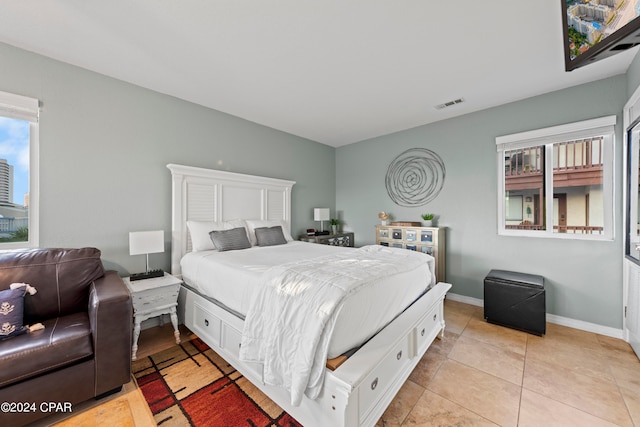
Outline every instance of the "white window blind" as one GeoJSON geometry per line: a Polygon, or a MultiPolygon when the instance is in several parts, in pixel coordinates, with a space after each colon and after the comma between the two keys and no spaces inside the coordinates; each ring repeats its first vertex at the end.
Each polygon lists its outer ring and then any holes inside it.
{"type": "Polygon", "coordinates": [[[554,142],[576,140],[614,133],[614,127],[616,123],[616,115],[567,124],[503,136],[496,137],[496,141],[497,151],[520,149],[543,145],[554,142]]]}
{"type": "Polygon", "coordinates": [[[16,119],[28,121],[34,123],[38,123],[39,109],[39,101],[36,99],[14,94],[4,92],[0,92],[0,116],[3,116],[16,119]]]}

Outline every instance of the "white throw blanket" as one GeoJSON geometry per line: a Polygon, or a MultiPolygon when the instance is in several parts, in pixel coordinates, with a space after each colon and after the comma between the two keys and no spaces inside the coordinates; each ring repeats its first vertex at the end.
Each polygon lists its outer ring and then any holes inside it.
{"type": "Polygon", "coordinates": [[[432,277],[425,277],[426,286],[435,282],[433,257],[407,250],[371,245],[343,253],[290,263],[271,268],[264,274],[264,285],[254,298],[246,316],[240,352],[241,361],[260,362],[264,364],[263,381],[267,384],[286,388],[290,391],[292,405],[299,406],[304,393],[313,400],[317,397],[322,387],[328,346],[343,300],[361,288],[382,278],[417,268],[428,262],[432,277]]]}

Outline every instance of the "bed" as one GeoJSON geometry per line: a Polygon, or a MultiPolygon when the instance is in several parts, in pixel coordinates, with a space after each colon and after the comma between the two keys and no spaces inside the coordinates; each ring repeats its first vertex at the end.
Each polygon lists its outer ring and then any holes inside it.
{"type": "MultiPolygon", "coordinates": [[[[345,299],[330,318],[335,326],[331,335],[319,341],[327,341],[325,356],[331,358],[341,355],[344,362],[334,369],[324,368],[324,360],[318,375],[320,379],[296,398],[290,389],[268,384],[273,382],[263,374],[269,363],[247,357],[252,345],[246,330],[252,330],[250,297],[260,288],[259,277],[274,270],[274,265],[284,260],[287,267],[310,263],[309,258],[333,257],[352,260],[355,256],[378,257],[382,262],[390,256],[426,257],[422,254],[379,247],[351,248],[330,248],[317,244],[293,241],[290,234],[291,190],[296,182],[171,164],[167,167],[172,172],[172,273],[185,280],[180,294],[179,315],[184,324],[195,333],[258,388],[305,426],[366,426],[375,424],[434,339],[444,331],[443,301],[450,284],[429,282],[427,292],[418,286],[406,286],[391,299],[377,301],[369,295],[358,295],[366,304],[358,303],[358,297],[345,299]],[[245,217],[249,239],[257,226],[279,224],[287,238],[287,243],[269,248],[253,247],[227,253],[200,249],[201,242],[192,237],[193,224],[220,223],[245,217]],[[217,292],[218,283],[233,282],[231,296],[217,292]],[[384,311],[388,305],[398,305],[397,312],[384,311]],[[239,264],[242,274],[232,273],[239,264]]],[[[417,276],[431,274],[434,269],[421,270],[422,266],[409,259],[410,269],[389,272],[388,277],[379,279],[379,283],[414,283],[417,276]]],[[[391,261],[379,275],[399,264],[391,261]]],[[[315,263],[320,272],[326,263],[315,263]]]]}

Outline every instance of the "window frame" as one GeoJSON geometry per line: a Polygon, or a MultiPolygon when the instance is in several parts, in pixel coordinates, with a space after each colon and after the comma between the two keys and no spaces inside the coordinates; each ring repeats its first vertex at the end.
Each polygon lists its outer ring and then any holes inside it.
{"type": "MultiPolygon", "coordinates": [[[[510,236],[586,240],[614,240],[615,236],[614,210],[615,206],[614,178],[615,174],[615,133],[616,115],[604,117],[524,132],[496,137],[498,176],[498,192],[497,196],[498,220],[498,235],[510,236]],[[506,187],[505,172],[505,152],[510,150],[544,146],[545,165],[553,165],[553,144],[598,136],[603,136],[602,172],[603,182],[603,234],[591,234],[563,233],[555,232],[553,226],[548,226],[546,230],[530,230],[510,229],[506,228],[505,198],[506,187]]],[[[545,224],[554,224],[553,200],[554,196],[553,177],[554,170],[552,166],[545,168],[544,174],[545,184],[545,205],[551,207],[545,210],[545,224]]]]}
{"type": "Polygon", "coordinates": [[[27,241],[19,242],[12,242],[0,243],[0,250],[4,250],[28,248],[35,248],[39,247],[39,139],[39,100],[37,99],[0,91],[0,116],[28,121],[30,137],[29,144],[29,195],[28,222],[29,232],[27,241]]]}

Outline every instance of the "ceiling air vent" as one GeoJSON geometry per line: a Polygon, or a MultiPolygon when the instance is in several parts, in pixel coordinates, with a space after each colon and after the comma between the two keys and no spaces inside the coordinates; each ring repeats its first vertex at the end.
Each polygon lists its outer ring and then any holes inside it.
{"type": "Polygon", "coordinates": [[[458,98],[460,99],[457,99],[440,104],[435,106],[435,108],[439,110],[453,106],[461,103],[465,101],[464,100],[463,98],[458,98]]]}

